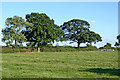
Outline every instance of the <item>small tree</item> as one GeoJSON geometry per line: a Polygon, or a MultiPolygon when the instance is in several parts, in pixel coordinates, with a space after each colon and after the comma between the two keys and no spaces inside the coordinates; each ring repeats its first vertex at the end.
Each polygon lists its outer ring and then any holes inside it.
{"type": "Polygon", "coordinates": [[[119,47],[120,45],[120,33],[117,37],[118,42],[117,43],[116,41],[114,46],[119,47]]]}
{"type": "Polygon", "coordinates": [[[13,44],[13,40],[15,43],[15,47],[17,47],[18,43],[21,43],[21,45],[23,41],[24,42],[27,40],[24,35],[23,35],[21,31],[22,31],[24,26],[26,25],[30,25],[29,23],[25,22],[25,20],[21,18],[23,17],[15,16],[13,17],[9,18],[6,19],[6,23],[5,21],[7,27],[4,29],[2,29],[2,32],[3,36],[2,41],[6,43],[7,46],[9,46],[13,44]]]}
{"type": "Polygon", "coordinates": [[[111,48],[111,45],[112,44],[108,43],[103,47],[111,48]]]}
{"type": "Polygon", "coordinates": [[[47,44],[53,42],[54,44],[54,41],[61,41],[62,39],[62,37],[61,37],[64,33],[60,28],[60,27],[55,24],[54,25],[54,20],[49,18],[47,15],[42,13],[43,14],[35,13],[30,13],[32,14],[27,14],[26,17],[27,22],[31,23],[34,25],[32,26],[26,26],[26,31],[25,29],[24,33],[27,39],[27,41],[31,43],[31,41],[33,46],[37,45],[38,52],[40,52],[40,47],[46,46],[47,44]]]}

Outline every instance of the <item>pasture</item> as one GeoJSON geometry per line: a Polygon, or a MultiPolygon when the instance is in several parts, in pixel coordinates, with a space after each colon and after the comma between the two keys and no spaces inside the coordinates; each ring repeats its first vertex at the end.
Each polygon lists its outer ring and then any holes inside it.
{"type": "Polygon", "coordinates": [[[80,52],[50,52],[32,53],[10,53],[2,54],[2,78],[117,78],[119,77],[118,70],[118,53],[117,51],[113,52],[108,52],[92,51],[94,52],[87,51],[82,52],[82,51],[80,52]]]}

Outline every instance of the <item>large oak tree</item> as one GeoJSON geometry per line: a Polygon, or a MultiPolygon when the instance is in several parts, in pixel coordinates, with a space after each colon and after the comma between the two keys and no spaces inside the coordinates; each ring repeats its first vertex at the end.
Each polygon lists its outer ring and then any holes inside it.
{"type": "Polygon", "coordinates": [[[55,24],[53,19],[50,19],[46,14],[42,13],[41,14],[37,13],[30,13],[32,14],[27,14],[26,17],[27,22],[31,23],[34,25],[32,26],[26,26],[25,36],[26,36],[28,42],[32,43],[33,46],[37,45],[38,49],[38,52],[40,52],[40,48],[41,46],[45,46],[49,43],[53,42],[54,44],[54,41],[59,41],[63,39],[62,36],[64,33],[60,28],[60,27],[55,24]]]}
{"type": "Polygon", "coordinates": [[[90,25],[87,21],[76,19],[74,19],[67,22],[64,22],[63,26],[62,24],[61,27],[63,31],[64,29],[64,34],[65,32],[64,37],[65,39],[70,41],[77,42],[78,46],[79,48],[81,43],[86,43],[86,42],[90,43],[95,42],[95,43],[99,41],[102,41],[100,35],[95,33],[95,32],[89,30],[90,26],[90,25]]]}

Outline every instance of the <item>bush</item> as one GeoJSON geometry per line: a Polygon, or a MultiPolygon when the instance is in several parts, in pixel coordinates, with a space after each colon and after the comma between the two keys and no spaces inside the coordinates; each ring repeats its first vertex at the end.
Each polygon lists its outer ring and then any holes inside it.
{"type": "Polygon", "coordinates": [[[112,47],[101,47],[98,49],[111,49],[118,50],[118,48],[112,47]]]}
{"type": "Polygon", "coordinates": [[[10,47],[2,47],[2,53],[13,53],[14,52],[12,48],[10,47]]]}
{"type": "MultiPolygon", "coordinates": [[[[97,47],[93,46],[80,47],[80,48],[68,46],[54,46],[56,47],[52,46],[54,47],[43,47],[41,48],[41,52],[66,52],[79,51],[95,51],[99,50],[97,47]]],[[[37,48],[30,48],[26,47],[18,48],[6,47],[2,47],[2,53],[8,53],[21,52],[37,52],[37,48]]]]}
{"type": "Polygon", "coordinates": [[[68,46],[56,46],[51,48],[47,47],[41,48],[41,52],[66,52],[79,51],[95,51],[100,50],[96,47],[91,46],[93,47],[80,47],[80,48],[68,46]]]}
{"type": "Polygon", "coordinates": [[[68,47],[60,46],[57,46],[53,47],[47,47],[41,48],[41,52],[64,52],[75,51],[77,50],[73,47],[70,47],[66,46],[68,47]]]}
{"type": "Polygon", "coordinates": [[[18,48],[6,47],[2,47],[2,53],[9,53],[22,52],[34,52],[38,50],[34,48],[24,48],[26,47],[22,48],[18,48]]]}
{"type": "Polygon", "coordinates": [[[76,48],[78,52],[79,51],[95,51],[100,50],[96,47],[79,47],[81,48],[76,48]]]}

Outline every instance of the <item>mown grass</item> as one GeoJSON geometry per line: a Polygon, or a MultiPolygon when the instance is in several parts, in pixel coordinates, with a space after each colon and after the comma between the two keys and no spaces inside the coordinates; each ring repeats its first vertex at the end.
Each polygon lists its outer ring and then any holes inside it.
{"type": "Polygon", "coordinates": [[[118,78],[119,74],[118,71],[118,52],[102,52],[96,51],[98,52],[50,52],[32,53],[16,53],[2,54],[2,78],[118,78]]]}

